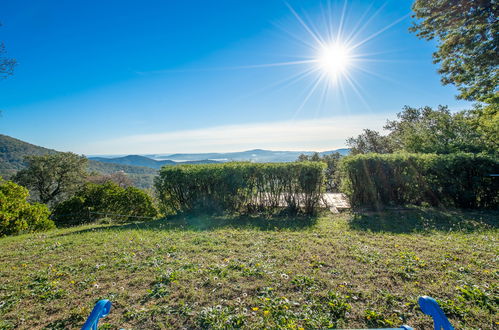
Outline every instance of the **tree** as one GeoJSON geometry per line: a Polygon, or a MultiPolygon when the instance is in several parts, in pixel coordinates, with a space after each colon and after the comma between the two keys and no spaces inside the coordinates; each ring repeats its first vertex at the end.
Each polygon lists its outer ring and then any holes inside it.
{"type": "Polygon", "coordinates": [[[429,107],[416,108],[405,106],[402,112],[398,113],[396,120],[388,120],[384,127],[389,133],[385,136],[379,134],[378,132],[366,129],[362,134],[355,138],[348,138],[347,143],[351,148],[351,154],[380,153],[390,153],[398,151],[403,151],[413,153],[430,153],[445,154],[458,152],[479,153],[484,152],[496,155],[499,151],[499,120],[498,105],[491,104],[487,106],[476,105],[476,109],[451,113],[447,106],[440,106],[436,109],[429,107]]]}
{"type": "Polygon", "coordinates": [[[447,106],[439,106],[436,110],[429,107],[416,108],[405,106],[402,112],[397,114],[398,120],[388,121],[384,128],[390,132],[388,137],[391,141],[392,145],[396,146],[395,150],[416,153],[433,153],[444,154],[458,152],[468,152],[477,153],[486,149],[481,138],[481,134],[477,130],[473,120],[474,114],[468,111],[463,111],[452,114],[447,106]]]}
{"type": "MultiPolygon", "coordinates": [[[[6,57],[6,51],[4,42],[0,41],[0,78],[5,78],[13,74],[14,67],[15,67],[17,63],[15,59],[6,57]]],[[[1,22],[0,25],[1,27],[1,22]]]]}
{"type": "Polygon", "coordinates": [[[61,153],[39,156],[29,156],[25,158],[28,162],[28,167],[18,172],[13,180],[30,189],[38,200],[45,204],[51,205],[71,195],[84,180],[87,175],[86,170],[87,158],[69,152],[67,153],[61,153]]]}
{"type": "Polygon", "coordinates": [[[475,109],[471,111],[472,115],[472,120],[478,132],[481,136],[481,140],[485,145],[487,149],[487,152],[499,154],[499,103],[497,102],[485,106],[479,105],[481,104],[476,105],[475,109]]]}
{"type": "Polygon", "coordinates": [[[381,135],[380,133],[374,130],[364,129],[362,134],[358,135],[356,138],[352,137],[347,139],[346,143],[350,148],[350,153],[354,155],[356,154],[373,153],[389,153],[393,152],[393,148],[389,137],[381,135]]]}
{"type": "Polygon", "coordinates": [[[90,175],[87,179],[88,182],[98,184],[103,184],[108,182],[112,182],[116,184],[120,187],[125,188],[132,186],[132,182],[125,172],[121,171],[120,171],[110,174],[94,174],[90,175]]]}
{"type": "Polygon", "coordinates": [[[497,97],[499,57],[499,21],[497,17],[499,10],[497,0],[416,0],[412,7],[414,13],[413,18],[417,19],[410,30],[417,33],[418,38],[429,40],[436,39],[438,44],[438,50],[433,54],[434,62],[440,64],[439,72],[442,76],[442,84],[454,84],[460,92],[458,96],[460,99],[497,102],[497,97]]]}
{"type": "Polygon", "coordinates": [[[319,153],[316,152],[311,155],[302,154],[298,156],[298,161],[307,161],[322,162],[327,164],[325,176],[326,178],[326,190],[329,192],[338,191],[339,187],[337,177],[337,171],[338,165],[341,155],[337,152],[329,154],[325,154],[321,156],[319,153]]]}
{"type": "Polygon", "coordinates": [[[50,213],[46,205],[38,204],[30,204],[27,200],[29,193],[27,189],[10,181],[5,181],[0,178],[0,237],[8,235],[45,230],[50,229],[55,227],[53,222],[48,217],[50,213]]]}

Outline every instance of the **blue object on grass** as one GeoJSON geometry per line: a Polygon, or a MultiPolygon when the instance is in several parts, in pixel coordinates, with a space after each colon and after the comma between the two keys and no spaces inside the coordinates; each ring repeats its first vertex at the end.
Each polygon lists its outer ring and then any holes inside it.
{"type": "Polygon", "coordinates": [[[419,297],[418,302],[421,310],[426,314],[433,318],[434,326],[434,330],[440,330],[442,329],[447,330],[454,330],[454,329],[444,313],[435,299],[427,296],[419,297]]]}
{"type": "MultiPolygon", "coordinates": [[[[454,330],[454,329],[435,299],[427,296],[423,296],[418,298],[418,301],[420,308],[424,313],[432,317],[434,322],[434,330],[454,330]]],[[[108,315],[111,308],[111,302],[107,299],[98,301],[84,325],[83,324],[82,330],[97,330],[99,319],[108,315]]],[[[390,328],[393,329],[397,329],[414,330],[411,326],[404,325],[399,328],[390,328]]],[[[389,330],[386,327],[385,330],[389,330]]],[[[377,330],[383,330],[382,328],[377,330]]]]}
{"type": "Polygon", "coordinates": [[[108,315],[110,311],[111,307],[111,301],[105,299],[97,302],[90,315],[85,323],[82,328],[82,330],[97,330],[98,326],[99,319],[104,317],[108,315]]]}

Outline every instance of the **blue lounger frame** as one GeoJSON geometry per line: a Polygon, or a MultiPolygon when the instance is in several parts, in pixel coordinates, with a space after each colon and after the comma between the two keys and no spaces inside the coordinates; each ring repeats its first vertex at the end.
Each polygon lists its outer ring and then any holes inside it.
{"type": "MultiPolygon", "coordinates": [[[[420,308],[423,312],[433,318],[434,328],[436,330],[454,330],[454,329],[435,299],[427,296],[423,296],[418,299],[418,301],[420,308]]],[[[107,300],[98,301],[84,325],[83,324],[82,330],[97,330],[99,320],[109,314],[111,307],[111,301],[107,300]]],[[[413,328],[406,325],[404,325],[399,328],[391,328],[394,329],[399,329],[414,330],[413,328]]]]}

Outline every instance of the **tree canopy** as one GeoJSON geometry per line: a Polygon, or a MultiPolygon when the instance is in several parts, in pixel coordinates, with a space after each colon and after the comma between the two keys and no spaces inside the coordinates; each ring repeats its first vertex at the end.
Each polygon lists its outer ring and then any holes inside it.
{"type": "Polygon", "coordinates": [[[50,229],[55,227],[53,222],[48,217],[50,213],[46,205],[38,204],[31,204],[27,201],[29,194],[27,189],[10,181],[5,181],[0,178],[0,237],[10,235],[28,232],[38,231],[50,229]]]}
{"type": "Polygon", "coordinates": [[[376,131],[367,129],[359,136],[347,139],[347,143],[351,148],[351,154],[380,153],[390,153],[398,151],[403,151],[413,153],[430,153],[445,154],[459,152],[479,153],[483,152],[491,154],[499,153],[499,115],[496,104],[483,107],[479,105],[472,110],[462,111],[453,113],[445,106],[440,106],[436,109],[427,106],[419,108],[405,106],[402,112],[397,114],[397,119],[387,121],[384,129],[388,131],[388,135],[382,135],[376,131]]]}
{"type": "Polygon", "coordinates": [[[354,155],[356,154],[373,153],[389,153],[393,152],[390,139],[387,137],[382,135],[378,132],[374,130],[368,129],[364,129],[362,134],[361,134],[356,137],[352,137],[347,139],[346,143],[350,148],[350,153],[354,155]]]}
{"type": "Polygon", "coordinates": [[[70,152],[66,153],[61,153],[38,156],[27,156],[28,167],[18,172],[14,178],[15,181],[31,190],[39,201],[46,204],[51,204],[71,195],[83,181],[87,175],[86,170],[87,162],[87,158],[70,152]]]}
{"type": "Polygon", "coordinates": [[[438,48],[434,55],[434,62],[440,64],[439,72],[442,76],[442,84],[454,84],[460,92],[458,98],[474,101],[474,100],[491,102],[494,98],[497,103],[497,95],[499,58],[498,54],[499,38],[499,21],[496,16],[499,11],[497,0],[416,0],[412,7],[416,21],[410,31],[416,32],[418,37],[427,40],[437,39],[438,48]]]}

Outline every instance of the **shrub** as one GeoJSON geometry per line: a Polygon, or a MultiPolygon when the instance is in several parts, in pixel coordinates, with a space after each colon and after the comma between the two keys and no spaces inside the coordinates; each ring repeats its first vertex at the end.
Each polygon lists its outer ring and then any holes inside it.
{"type": "Polygon", "coordinates": [[[151,197],[146,193],[138,188],[132,187],[123,188],[112,182],[107,182],[102,184],[87,183],[78,190],[74,196],[56,206],[53,213],[54,218],[58,224],[72,225],[95,221],[100,218],[107,217],[114,219],[116,221],[139,220],[156,217],[158,214],[151,197]]]}
{"type": "Polygon", "coordinates": [[[47,230],[55,227],[54,222],[48,218],[50,213],[47,207],[41,204],[31,204],[27,201],[29,194],[27,189],[10,181],[5,181],[0,178],[0,237],[8,235],[12,235],[21,233],[47,230]]]}
{"type": "Polygon", "coordinates": [[[340,162],[340,174],[342,182],[342,189],[349,197],[353,207],[374,207],[378,208],[391,205],[423,205],[428,204],[434,206],[470,208],[495,208],[499,206],[499,179],[488,174],[499,173],[499,160],[492,156],[460,153],[443,155],[429,154],[403,154],[369,154],[344,157],[340,162]]]}
{"type": "Polygon", "coordinates": [[[310,162],[284,163],[267,163],[261,164],[238,162],[218,164],[169,166],[163,167],[155,181],[155,186],[163,209],[173,212],[188,212],[198,210],[206,212],[251,212],[269,208],[283,207],[294,212],[301,209],[306,213],[312,213],[316,208],[324,188],[324,178],[325,164],[310,162]]]}

